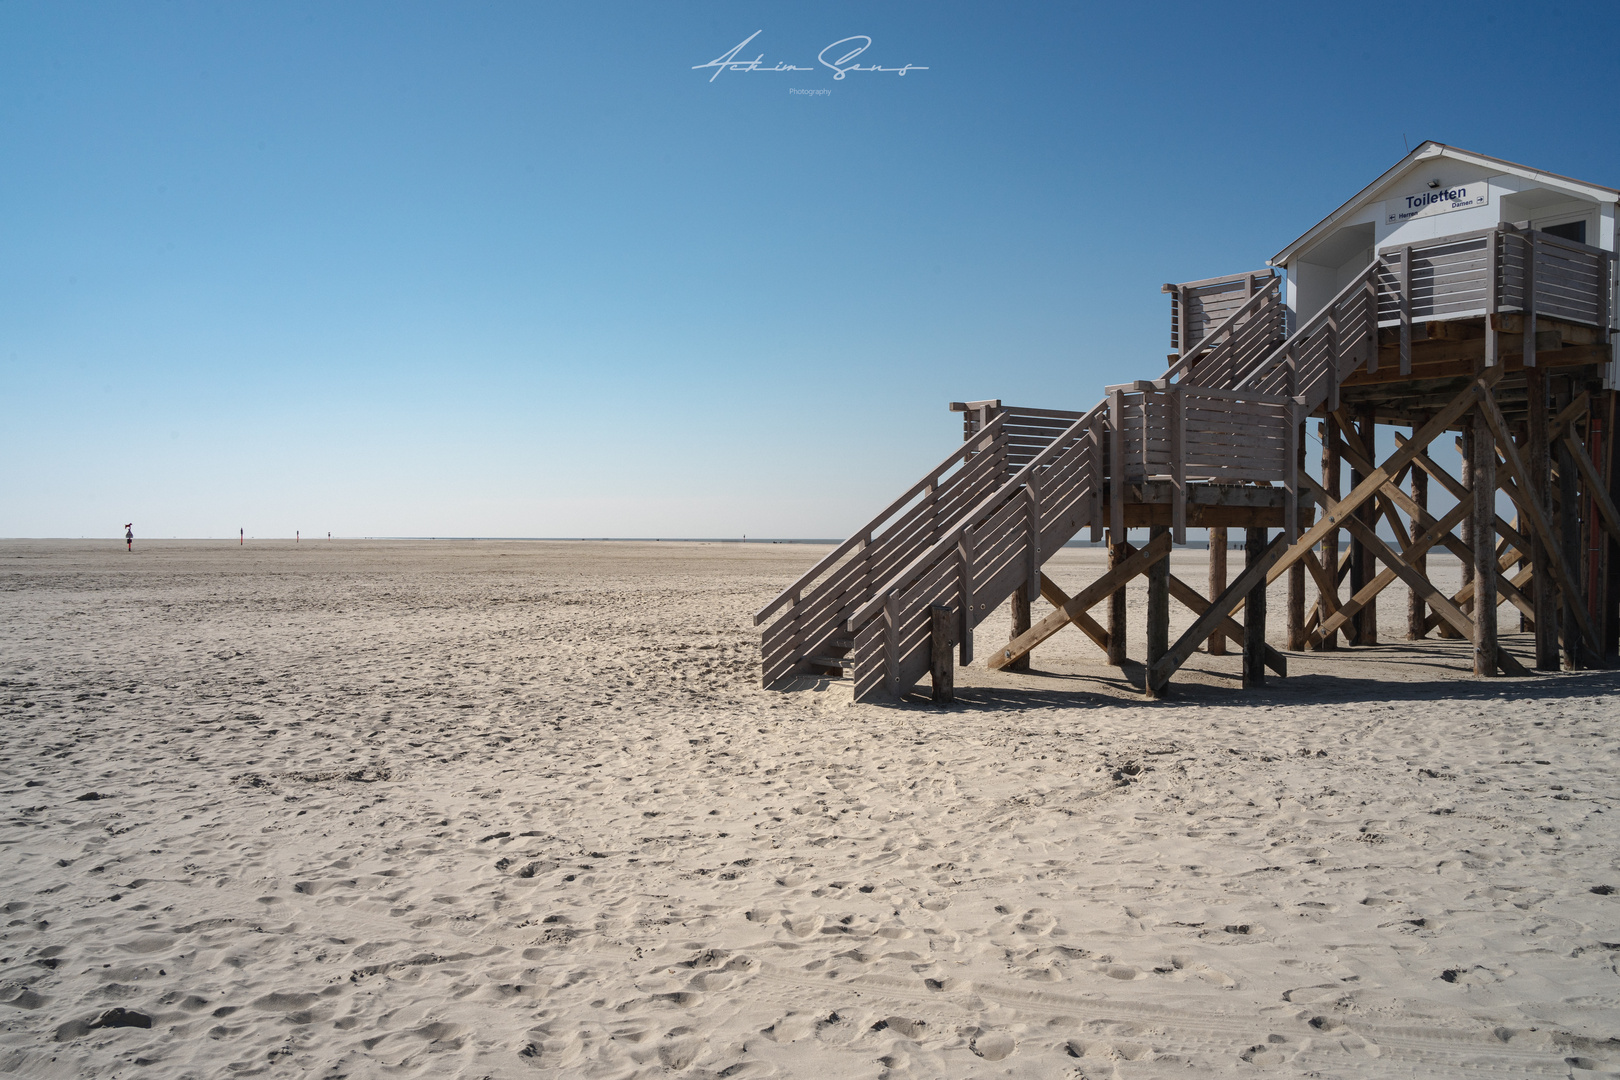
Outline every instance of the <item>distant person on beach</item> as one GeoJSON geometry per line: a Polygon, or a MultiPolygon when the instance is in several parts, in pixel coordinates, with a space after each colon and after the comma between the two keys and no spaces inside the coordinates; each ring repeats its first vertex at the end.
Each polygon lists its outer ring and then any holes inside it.
{"type": "Polygon", "coordinates": [[[126,525],[126,550],[132,552],[133,537],[132,526],[131,522],[126,525]]]}

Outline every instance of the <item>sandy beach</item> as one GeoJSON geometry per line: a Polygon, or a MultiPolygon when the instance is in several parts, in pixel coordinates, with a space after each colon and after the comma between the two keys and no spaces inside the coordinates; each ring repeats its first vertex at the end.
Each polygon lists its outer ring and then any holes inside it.
{"type": "MultiPolygon", "coordinates": [[[[784,693],[760,689],[753,612],[826,550],[804,545],[540,542],[231,542],[0,541],[0,794],[0,1075],[24,1077],[1190,1077],[1572,1077],[1620,1074],[1620,793],[1614,671],[1476,681],[1465,641],[1404,642],[1406,589],[1388,590],[1379,617],[1387,647],[1289,656],[1290,678],[1239,693],[1237,656],[1194,656],[1164,701],[1149,703],[1072,627],[1036,651],[1030,675],[958,671],[958,704],[852,705],[846,683],[808,678],[784,693]]],[[[1070,591],[1096,576],[1102,552],[1068,548],[1047,569],[1070,591]]],[[[1177,551],[1173,572],[1202,587],[1204,552],[1177,551]]],[[[1527,660],[1530,641],[1504,606],[1503,644],[1527,660]]],[[[980,630],[979,656],[1006,633],[1000,616],[980,630]]],[[[1270,640],[1283,645],[1279,586],[1270,640]]]]}

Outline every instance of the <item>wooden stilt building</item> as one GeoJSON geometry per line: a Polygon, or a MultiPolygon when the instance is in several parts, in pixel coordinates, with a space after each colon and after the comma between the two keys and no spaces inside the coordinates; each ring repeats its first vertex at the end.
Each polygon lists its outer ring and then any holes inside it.
{"type": "Polygon", "coordinates": [[[1535,636],[1535,668],[1602,666],[1620,644],[1620,449],[1616,428],[1616,192],[1433,142],[1422,145],[1256,271],[1163,287],[1171,300],[1171,362],[1162,377],[1109,387],[1088,412],[1008,406],[996,400],[952,404],[964,417],[964,442],[873,520],[758,612],[766,686],[805,673],[853,676],[857,700],[902,698],[953,647],[961,665],[973,662],[975,628],[1013,597],[1011,635],[988,655],[989,667],[1019,671],[1033,648],[1072,623],[1119,665],[1128,650],[1123,587],[1137,575],[1147,578],[1146,694],[1158,697],[1197,648],[1241,650],[1244,686],[1286,673],[1286,656],[1265,642],[1269,584],[1286,577],[1287,650],[1321,650],[1437,634],[1471,640],[1477,675],[1528,673],[1497,641],[1498,605],[1512,603],[1535,636]],[[1109,545],[1108,572],[1071,597],[1041,572],[1045,561],[1082,532],[1109,545]],[[1169,573],[1168,555],[1192,527],[1211,530],[1208,594],[1169,573]],[[1374,598],[1398,580],[1410,591],[1405,630],[1377,625],[1374,598]],[[1429,580],[1426,555],[1443,547],[1466,568],[1462,590],[1447,594],[1429,580]],[[1194,611],[1195,623],[1173,643],[1167,632],[1171,598],[1194,611]],[[1430,452],[1454,438],[1464,466],[1452,473],[1430,452]],[[1242,566],[1227,567],[1226,540],[1237,529],[1245,538],[1242,566]],[[1029,604],[1040,595],[1055,609],[1036,623],[1029,604]],[[1438,516],[1429,510],[1431,492],[1456,502],[1438,516]],[[1317,470],[1305,450],[1311,433],[1322,443],[1317,470]],[[1131,528],[1150,531],[1140,549],[1126,541],[1131,528]]]}

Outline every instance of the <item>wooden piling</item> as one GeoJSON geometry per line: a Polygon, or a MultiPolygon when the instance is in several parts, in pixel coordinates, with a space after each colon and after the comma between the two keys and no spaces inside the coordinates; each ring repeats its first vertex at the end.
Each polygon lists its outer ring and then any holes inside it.
{"type": "MultiPolygon", "coordinates": [[[[1014,640],[1031,628],[1031,603],[1026,588],[1020,587],[1011,596],[1011,621],[1009,641],[1014,640]]],[[[1004,670],[1023,672],[1027,672],[1030,666],[1029,653],[1025,653],[1016,660],[1008,664],[1004,670]]]]}
{"type": "MultiPolygon", "coordinates": [[[[1607,536],[1601,543],[1601,560],[1600,623],[1605,658],[1620,653],[1620,543],[1607,536]]],[[[1620,504],[1620,440],[1616,440],[1617,426],[1620,422],[1620,393],[1610,392],[1602,396],[1606,399],[1603,409],[1594,409],[1594,415],[1602,417],[1596,466],[1601,470],[1611,502],[1620,504]]]]}
{"type": "Polygon", "coordinates": [[[1474,673],[1480,676],[1493,676],[1498,670],[1497,597],[1495,542],[1496,451],[1492,433],[1482,410],[1476,409],[1472,415],[1470,486],[1475,496],[1472,518],[1472,535],[1474,595],[1474,673]]]}
{"type": "MultiPolygon", "coordinates": [[[[1286,648],[1290,651],[1304,651],[1308,643],[1305,627],[1306,623],[1305,607],[1306,569],[1304,561],[1297,561],[1288,569],[1287,586],[1287,639],[1286,648]]],[[[1306,475],[1305,424],[1300,422],[1295,436],[1296,456],[1295,466],[1297,475],[1306,475]]],[[[1295,521],[1286,522],[1285,528],[1290,541],[1298,537],[1302,531],[1297,516],[1295,521]]]]}
{"type": "MultiPolygon", "coordinates": [[[[1559,626],[1563,644],[1563,665],[1565,670],[1578,670],[1588,666],[1587,653],[1575,607],[1586,603],[1583,573],[1579,479],[1573,456],[1563,439],[1559,439],[1554,449],[1554,458],[1558,466],[1559,503],[1557,517],[1557,534],[1565,568],[1576,590],[1573,595],[1561,595],[1559,626]]],[[[1557,399],[1560,409],[1567,405],[1572,395],[1568,389],[1561,387],[1557,399]]]]}
{"type": "MultiPolygon", "coordinates": [[[[1326,418],[1322,428],[1322,487],[1333,500],[1341,497],[1341,476],[1342,472],[1338,424],[1331,412],[1326,418]]],[[[1338,529],[1327,531],[1321,543],[1321,560],[1327,581],[1335,584],[1335,595],[1331,603],[1337,605],[1337,586],[1339,570],[1339,552],[1338,529]]],[[[1338,631],[1325,635],[1321,645],[1322,651],[1332,651],[1338,648],[1338,631]]],[[[1331,614],[1327,601],[1322,599],[1319,603],[1319,623],[1327,621],[1331,614]]]]}
{"type": "MultiPolygon", "coordinates": [[[[1108,646],[1107,655],[1108,663],[1114,666],[1123,666],[1126,661],[1126,589],[1122,586],[1109,595],[1108,620],[1108,646]]],[[[1109,530],[1109,569],[1114,570],[1130,556],[1123,531],[1109,530]]]]}
{"type": "MultiPolygon", "coordinates": [[[[1212,598],[1220,596],[1225,590],[1227,583],[1227,563],[1228,529],[1224,527],[1210,527],[1209,540],[1208,596],[1212,598]]],[[[1226,636],[1218,631],[1208,638],[1207,649],[1210,655],[1226,655],[1226,636]]]]}
{"type": "MultiPolygon", "coordinates": [[[[1169,558],[1161,558],[1152,564],[1146,573],[1147,593],[1146,659],[1145,666],[1149,671],[1169,650],[1169,558]]],[[[1150,542],[1166,535],[1171,531],[1165,526],[1153,526],[1150,530],[1150,542]]],[[[1145,691],[1148,698],[1162,697],[1162,690],[1156,690],[1151,679],[1145,679],[1145,691]]]]}
{"type": "MultiPolygon", "coordinates": [[[[1426,637],[1429,607],[1418,589],[1409,586],[1408,625],[1407,640],[1420,640],[1426,637]]],[[[1411,471],[1410,486],[1412,500],[1421,509],[1428,510],[1428,474],[1423,469],[1413,467],[1411,471]]],[[[1419,412],[1412,418],[1412,432],[1414,437],[1429,419],[1429,413],[1419,412]]],[[[1418,556],[1413,564],[1420,574],[1427,578],[1427,553],[1418,556]]],[[[1423,529],[1419,521],[1414,517],[1410,525],[1411,538],[1414,543],[1422,536],[1423,529]]]]}
{"type": "Polygon", "coordinates": [[[956,609],[940,605],[933,605],[930,610],[931,618],[931,659],[932,699],[935,703],[946,704],[954,702],[954,689],[955,650],[958,616],[956,609]]]}
{"type": "MultiPolygon", "coordinates": [[[[1265,683],[1264,649],[1266,630],[1266,581],[1262,576],[1247,596],[1244,605],[1244,643],[1242,661],[1242,685],[1245,689],[1263,687],[1265,683]]],[[[1268,544],[1268,530],[1264,528],[1247,528],[1245,532],[1245,565],[1250,568],[1257,563],[1268,544]]]]}
{"type": "MultiPolygon", "coordinates": [[[[1372,581],[1377,572],[1371,547],[1358,539],[1353,539],[1352,555],[1351,590],[1352,597],[1372,581]]],[[[1368,460],[1377,463],[1375,406],[1365,405],[1358,412],[1357,432],[1368,460]]],[[[1355,621],[1357,646],[1376,646],[1378,637],[1376,600],[1360,610],[1355,621]]],[[[1366,526],[1376,531],[1378,515],[1375,500],[1369,500],[1358,509],[1357,514],[1366,526]]],[[[1353,473],[1353,486],[1365,477],[1353,473]]]]}
{"type": "MultiPolygon", "coordinates": [[[[1542,514],[1550,519],[1550,468],[1547,387],[1547,379],[1543,367],[1525,369],[1527,404],[1527,432],[1525,464],[1530,473],[1529,490],[1523,495],[1534,502],[1542,514]]],[[[1534,609],[1535,668],[1539,670],[1557,670],[1559,666],[1558,623],[1557,597],[1546,549],[1535,530],[1527,530],[1531,540],[1530,562],[1533,569],[1531,598],[1534,609]]]]}

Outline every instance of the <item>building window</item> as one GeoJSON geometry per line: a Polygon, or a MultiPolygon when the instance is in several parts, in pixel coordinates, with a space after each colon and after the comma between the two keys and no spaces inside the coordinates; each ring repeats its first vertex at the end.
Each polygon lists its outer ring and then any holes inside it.
{"type": "Polygon", "coordinates": [[[1586,244],[1586,219],[1579,220],[1553,225],[1542,226],[1540,230],[1550,235],[1582,244],[1586,244]]]}

